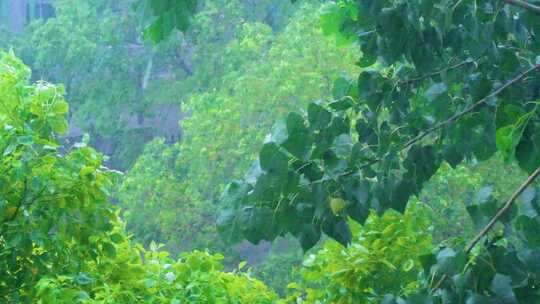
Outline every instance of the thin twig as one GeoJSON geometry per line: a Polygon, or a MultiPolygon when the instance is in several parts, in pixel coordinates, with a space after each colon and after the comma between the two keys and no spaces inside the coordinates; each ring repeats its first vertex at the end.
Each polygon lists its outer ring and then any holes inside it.
{"type": "Polygon", "coordinates": [[[19,211],[23,205],[24,201],[26,200],[28,183],[27,184],[27,179],[24,180],[23,192],[21,193],[21,197],[17,205],[15,210],[11,216],[4,218],[0,224],[0,236],[3,236],[5,232],[4,231],[4,225],[9,222],[13,221],[16,217],[18,215],[19,211]]]}
{"type": "MultiPolygon", "coordinates": [[[[523,183],[513,194],[510,198],[505,204],[482,230],[470,241],[465,250],[466,253],[469,253],[474,247],[491,229],[498,220],[510,209],[517,199],[522,192],[540,175],[540,167],[538,167],[523,183]]],[[[437,290],[448,277],[444,274],[440,279],[434,286],[432,290],[437,290]]]]}
{"type": "Polygon", "coordinates": [[[439,288],[445,280],[446,280],[447,276],[446,274],[443,274],[439,280],[437,282],[432,289],[432,291],[433,291],[439,288]]]}
{"type": "MultiPolygon", "coordinates": [[[[456,121],[463,116],[473,111],[478,107],[484,103],[489,99],[499,94],[504,90],[522,79],[530,73],[540,68],[540,64],[536,64],[530,68],[509,81],[488,95],[478,101],[472,105],[468,108],[460,112],[455,114],[446,120],[437,124],[434,126],[425,130],[415,137],[407,142],[400,150],[402,151],[406,149],[419,141],[431,133],[443,127],[448,124],[452,123],[456,121]]],[[[385,159],[382,157],[372,160],[359,168],[358,171],[365,168],[385,159]]],[[[354,172],[347,172],[342,175],[348,175],[354,172]]]]}
{"type": "Polygon", "coordinates": [[[490,221],[470,242],[466,248],[465,252],[470,252],[479,241],[483,237],[489,232],[494,225],[512,206],[521,193],[540,175],[540,167],[538,167],[523,183],[514,193],[510,198],[498,212],[493,217],[490,221]]]}
{"type": "Polygon", "coordinates": [[[16,209],[10,218],[5,218],[0,225],[0,236],[4,235],[4,231],[3,229],[4,224],[14,220],[20,211],[22,207],[28,208],[41,197],[46,188],[44,187],[40,190],[38,194],[33,196],[30,200],[28,194],[28,184],[27,179],[25,179],[23,191],[21,198],[18,203],[16,209]]]}
{"type": "Polygon", "coordinates": [[[21,198],[18,203],[15,210],[11,216],[3,220],[2,225],[13,220],[17,215],[24,202],[26,199],[27,194],[27,190],[28,184],[26,178],[24,181],[23,191],[21,194],[21,198]]]}
{"type": "Polygon", "coordinates": [[[470,58],[466,59],[466,60],[451,66],[442,69],[425,75],[410,79],[397,82],[400,84],[408,84],[414,82],[420,81],[431,77],[436,76],[445,72],[462,67],[462,66],[470,64],[475,62],[477,60],[474,60],[470,58]]]}
{"type": "Polygon", "coordinates": [[[522,79],[530,73],[540,68],[540,64],[536,64],[527,70],[523,72],[500,87],[464,110],[455,114],[446,120],[441,122],[430,128],[422,132],[418,135],[406,143],[403,149],[405,149],[411,146],[433,132],[443,127],[448,124],[455,122],[463,116],[470,113],[480,106],[484,104],[488,100],[493,97],[499,94],[504,90],[522,79]]]}
{"type": "MultiPolygon", "coordinates": [[[[375,158],[377,159],[373,159],[357,168],[357,170],[351,171],[347,171],[339,174],[334,177],[334,179],[349,176],[356,174],[357,174],[362,170],[382,160],[382,158],[375,158]]],[[[322,178],[309,183],[306,185],[311,185],[324,182],[325,181],[330,179],[328,179],[322,178]]]]}
{"type": "Polygon", "coordinates": [[[540,6],[537,6],[522,0],[503,0],[506,4],[517,6],[531,11],[535,13],[540,14],[540,6]]]}

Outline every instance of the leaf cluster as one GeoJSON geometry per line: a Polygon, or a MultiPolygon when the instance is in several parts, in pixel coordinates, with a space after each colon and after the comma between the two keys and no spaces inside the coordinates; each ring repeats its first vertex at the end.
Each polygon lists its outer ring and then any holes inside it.
{"type": "MultiPolygon", "coordinates": [[[[382,215],[389,208],[403,213],[410,198],[418,194],[444,163],[454,167],[465,161],[486,161],[498,152],[509,161],[515,161],[522,170],[532,174],[528,182],[535,179],[540,161],[536,136],[539,117],[537,112],[538,88],[538,45],[539,20],[535,10],[514,6],[508,1],[340,1],[331,5],[322,17],[325,32],[344,44],[355,41],[363,54],[357,63],[362,69],[356,80],[336,84],[334,99],[309,105],[304,113],[289,113],[284,120],[277,123],[259,153],[259,157],[243,179],[230,184],[220,201],[226,207],[221,217],[220,227],[226,237],[234,241],[243,237],[253,242],[268,240],[290,233],[297,237],[305,249],[311,248],[324,233],[344,245],[350,244],[352,237],[348,216],[363,224],[371,209],[382,215]]],[[[470,247],[444,248],[424,261],[425,273],[423,292],[406,298],[388,295],[382,303],[529,303],[538,301],[536,269],[531,259],[536,253],[536,245],[530,234],[537,215],[525,203],[535,200],[534,189],[522,193],[523,206],[513,208],[514,196],[505,204],[492,196],[490,188],[484,188],[466,208],[478,233],[470,247]],[[521,216],[521,207],[532,211],[521,216]],[[474,246],[478,240],[486,240],[478,247],[474,246]]]]}

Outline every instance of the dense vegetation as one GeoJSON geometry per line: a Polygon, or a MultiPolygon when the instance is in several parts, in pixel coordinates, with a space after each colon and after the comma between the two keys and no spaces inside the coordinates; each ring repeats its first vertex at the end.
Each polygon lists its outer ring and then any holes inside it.
{"type": "Polygon", "coordinates": [[[277,35],[272,34],[271,28],[261,23],[245,23],[239,31],[237,38],[228,43],[225,61],[231,67],[223,67],[221,79],[214,89],[194,94],[183,102],[183,108],[193,113],[182,122],[183,130],[187,135],[184,140],[167,149],[162,140],[150,143],[128,174],[118,195],[127,213],[126,219],[137,235],[145,235],[149,240],[157,240],[169,244],[170,249],[193,246],[200,241],[204,249],[218,243],[220,238],[215,234],[215,215],[212,205],[230,178],[240,178],[252,161],[257,150],[275,119],[290,110],[303,106],[317,97],[331,97],[332,79],[347,71],[354,58],[325,39],[315,26],[316,12],[314,5],[307,5],[300,7],[286,28],[277,35]],[[186,229],[186,225],[191,226],[191,230],[202,230],[194,241],[192,235],[181,236],[186,229]],[[149,221],[148,216],[154,217],[157,222],[149,221]]]}
{"type": "Polygon", "coordinates": [[[340,0],[335,2],[315,1],[188,0],[54,1],[45,15],[42,2],[26,1],[26,7],[4,0],[0,4],[0,29],[0,113],[0,260],[0,303],[533,303],[540,302],[540,242],[537,231],[540,221],[536,179],[540,172],[540,118],[537,109],[540,92],[540,8],[531,1],[340,0]]]}
{"type": "Polygon", "coordinates": [[[328,32],[346,39],[356,36],[363,55],[358,64],[364,68],[356,82],[351,82],[342,98],[325,104],[311,103],[305,113],[292,112],[274,128],[270,140],[262,146],[257,162],[244,181],[231,183],[221,203],[229,206],[220,224],[229,236],[257,241],[292,232],[306,250],[316,244],[323,232],[346,246],[352,239],[347,217],[364,224],[371,208],[382,214],[389,209],[404,211],[410,197],[419,193],[424,185],[445,162],[454,167],[467,160],[485,161],[498,152],[509,161],[516,161],[530,176],[506,203],[493,197],[491,188],[483,188],[466,208],[474,224],[475,235],[467,245],[444,246],[425,259],[421,290],[409,297],[385,296],[384,303],[421,301],[450,303],[465,302],[538,302],[537,244],[533,238],[538,219],[534,189],[528,187],[540,172],[540,160],[536,141],[538,84],[536,71],[539,67],[537,34],[540,23],[535,9],[520,10],[499,1],[460,1],[455,4],[447,2],[360,1],[356,3],[344,1],[322,16],[328,32]]]}

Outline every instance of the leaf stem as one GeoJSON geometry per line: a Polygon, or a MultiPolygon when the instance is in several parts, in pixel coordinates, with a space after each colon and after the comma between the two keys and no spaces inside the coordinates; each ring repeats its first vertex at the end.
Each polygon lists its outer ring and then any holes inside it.
{"type": "Polygon", "coordinates": [[[476,62],[474,61],[477,61],[470,58],[467,59],[459,63],[453,65],[434,72],[428,74],[405,80],[399,81],[398,84],[404,85],[423,80],[427,78],[433,77],[448,71],[462,67],[462,66],[470,64],[476,62]]]}

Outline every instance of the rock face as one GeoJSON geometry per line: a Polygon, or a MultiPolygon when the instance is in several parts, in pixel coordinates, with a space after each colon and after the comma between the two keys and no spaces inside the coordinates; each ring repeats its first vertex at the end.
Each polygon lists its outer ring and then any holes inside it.
{"type": "Polygon", "coordinates": [[[185,117],[178,104],[156,104],[151,106],[145,113],[145,115],[135,115],[128,113],[122,113],[120,118],[127,130],[134,130],[147,129],[151,131],[153,138],[158,137],[163,137],[170,143],[178,141],[182,135],[182,130],[180,126],[180,120],[185,117]]]}
{"type": "Polygon", "coordinates": [[[299,245],[287,238],[279,238],[274,241],[274,245],[270,242],[266,241],[262,241],[258,244],[251,244],[249,241],[245,240],[233,247],[238,254],[241,260],[245,261],[251,266],[255,266],[264,262],[269,255],[271,248],[273,247],[279,251],[280,250],[286,251],[290,248],[298,247],[299,245]]]}
{"type": "Polygon", "coordinates": [[[247,241],[243,241],[234,247],[235,250],[238,254],[241,260],[246,261],[250,266],[254,266],[259,264],[263,262],[267,258],[269,251],[271,247],[271,243],[266,241],[262,241],[262,242],[256,245],[252,244],[247,241]]]}
{"type": "MultiPolygon", "coordinates": [[[[180,106],[177,104],[156,104],[151,106],[145,111],[144,115],[129,113],[127,110],[119,114],[119,119],[124,127],[123,129],[127,131],[148,130],[152,134],[152,138],[159,137],[164,137],[169,142],[174,142],[179,140],[182,135],[182,130],[180,124],[180,120],[187,116],[186,114],[181,112],[180,106]]],[[[68,132],[65,137],[68,139],[75,139],[83,135],[85,132],[76,121],[70,119],[68,132]]],[[[86,122],[87,125],[91,125],[91,122],[86,122]]]]}
{"type": "MultiPolygon", "coordinates": [[[[182,129],[180,123],[187,115],[182,112],[179,104],[154,104],[145,110],[143,114],[130,113],[128,110],[118,113],[118,118],[122,126],[122,130],[127,133],[136,133],[137,142],[131,143],[142,147],[147,142],[158,137],[163,137],[169,143],[173,143],[179,141],[182,137],[182,129]]],[[[119,138],[111,137],[105,137],[94,134],[92,136],[92,146],[101,152],[112,157],[113,163],[107,164],[114,168],[121,169],[114,164],[114,157],[118,147],[119,138]]],[[[63,137],[65,145],[69,146],[73,143],[80,141],[84,133],[93,133],[88,130],[83,129],[82,125],[73,119],[70,119],[68,132],[63,137]]],[[[92,121],[85,121],[84,126],[92,126],[92,121]]],[[[72,118],[77,115],[71,115],[72,118]]]]}

